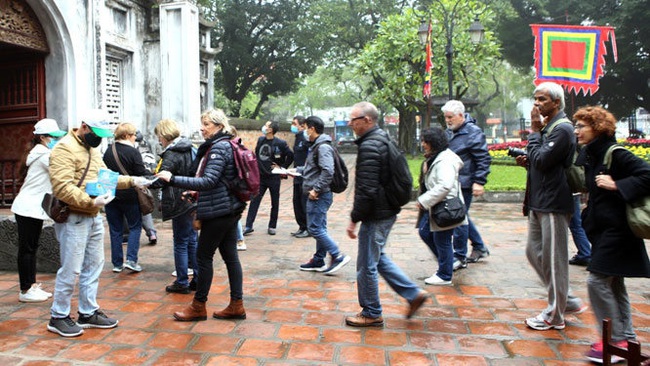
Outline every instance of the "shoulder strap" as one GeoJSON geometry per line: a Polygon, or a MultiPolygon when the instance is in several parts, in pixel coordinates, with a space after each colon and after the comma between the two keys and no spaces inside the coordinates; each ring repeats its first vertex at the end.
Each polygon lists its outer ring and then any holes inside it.
{"type": "Polygon", "coordinates": [[[122,164],[116,150],[116,143],[115,141],[112,145],[112,152],[115,160],[118,166],[118,167],[123,175],[128,175],[128,174],[122,164]]]}
{"type": "Polygon", "coordinates": [[[605,165],[610,170],[612,159],[613,150],[622,149],[626,150],[626,148],[620,145],[616,144],[614,144],[608,148],[605,154],[603,161],[603,165],[605,165]]]}
{"type": "Polygon", "coordinates": [[[86,176],[89,169],[90,164],[91,160],[91,152],[89,148],[88,151],[89,153],[87,165],[81,177],[79,182],[78,182],[77,186],[80,187],[86,176]]]}
{"type": "Polygon", "coordinates": [[[549,126],[549,128],[547,132],[547,134],[550,134],[553,129],[561,123],[568,123],[572,125],[571,121],[567,118],[560,118],[549,126]]]}

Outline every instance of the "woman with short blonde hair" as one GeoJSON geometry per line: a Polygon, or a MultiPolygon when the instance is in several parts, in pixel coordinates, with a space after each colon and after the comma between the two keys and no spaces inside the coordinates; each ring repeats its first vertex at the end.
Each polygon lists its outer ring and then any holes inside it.
{"type": "MultiPolygon", "coordinates": [[[[134,272],[140,272],[142,268],[139,263],[138,257],[142,227],[142,218],[137,194],[134,188],[116,191],[115,199],[105,206],[106,218],[108,223],[111,243],[111,261],[113,265],[113,272],[118,273],[127,268],[134,272]],[[125,219],[128,226],[129,232],[127,243],[126,262],[122,245],[125,219]]],[[[103,158],[104,162],[109,169],[122,175],[139,176],[150,176],[151,174],[145,167],[140,153],[136,146],[136,136],[137,128],[131,123],[126,122],[118,125],[114,132],[115,140],[107,149],[103,158]],[[125,171],[118,164],[118,159],[125,171]]]]}

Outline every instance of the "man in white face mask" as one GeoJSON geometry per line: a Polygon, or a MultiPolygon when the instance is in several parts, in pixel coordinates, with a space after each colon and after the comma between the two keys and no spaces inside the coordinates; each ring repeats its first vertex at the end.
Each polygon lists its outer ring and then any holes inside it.
{"type": "MultiPolygon", "coordinates": [[[[96,197],[89,195],[86,191],[86,182],[97,181],[99,168],[105,168],[100,152],[96,148],[101,142],[102,138],[112,136],[112,132],[109,127],[107,114],[101,110],[90,110],[81,119],[81,127],[73,129],[55,145],[50,158],[50,175],[53,195],[68,205],[70,214],[66,222],[55,224],[55,232],[60,245],[61,268],[57,271],[50,319],[47,329],[64,337],[74,337],[83,334],[83,328],[112,328],[117,326],[118,321],[107,316],[101,310],[97,302],[99,278],[104,264],[104,228],[102,218],[99,214],[100,208],[113,200],[114,196],[110,192],[96,197]],[[78,277],[79,281],[78,317],[76,323],[71,317],[71,300],[78,277]]],[[[144,186],[149,184],[147,178],[119,175],[117,189],[126,189],[135,186],[144,186]]]]}
{"type": "Polygon", "coordinates": [[[260,176],[260,187],[259,194],[253,198],[250,204],[247,216],[246,223],[243,235],[250,235],[253,231],[253,225],[262,199],[267,189],[270,191],[271,199],[271,212],[267,231],[269,235],[275,235],[276,231],[279,207],[281,176],[277,174],[273,174],[272,170],[277,167],[287,168],[293,163],[294,155],[285,140],[274,136],[279,130],[279,123],[274,121],[269,121],[260,129],[265,136],[260,136],[255,149],[255,153],[257,157],[260,176]]]}

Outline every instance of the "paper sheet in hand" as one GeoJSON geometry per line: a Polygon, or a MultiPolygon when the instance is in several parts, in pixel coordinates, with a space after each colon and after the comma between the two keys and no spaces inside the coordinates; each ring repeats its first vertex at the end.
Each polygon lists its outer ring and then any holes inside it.
{"type": "Polygon", "coordinates": [[[274,168],[272,171],[273,174],[281,174],[295,176],[301,176],[301,174],[296,172],[291,172],[284,168],[274,168]]]}

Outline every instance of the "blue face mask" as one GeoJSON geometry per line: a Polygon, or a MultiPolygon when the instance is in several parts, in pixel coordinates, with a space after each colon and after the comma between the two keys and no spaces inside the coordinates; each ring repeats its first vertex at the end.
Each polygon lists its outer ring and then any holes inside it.
{"type": "Polygon", "coordinates": [[[261,131],[264,135],[265,134],[267,133],[267,129],[266,126],[262,126],[261,131]]]}
{"type": "Polygon", "coordinates": [[[46,144],[47,148],[51,150],[57,144],[59,140],[54,138],[51,138],[49,142],[46,144]]]}
{"type": "Polygon", "coordinates": [[[292,124],[290,128],[292,133],[294,134],[298,134],[299,132],[298,127],[294,125],[293,126],[292,124]]]}

